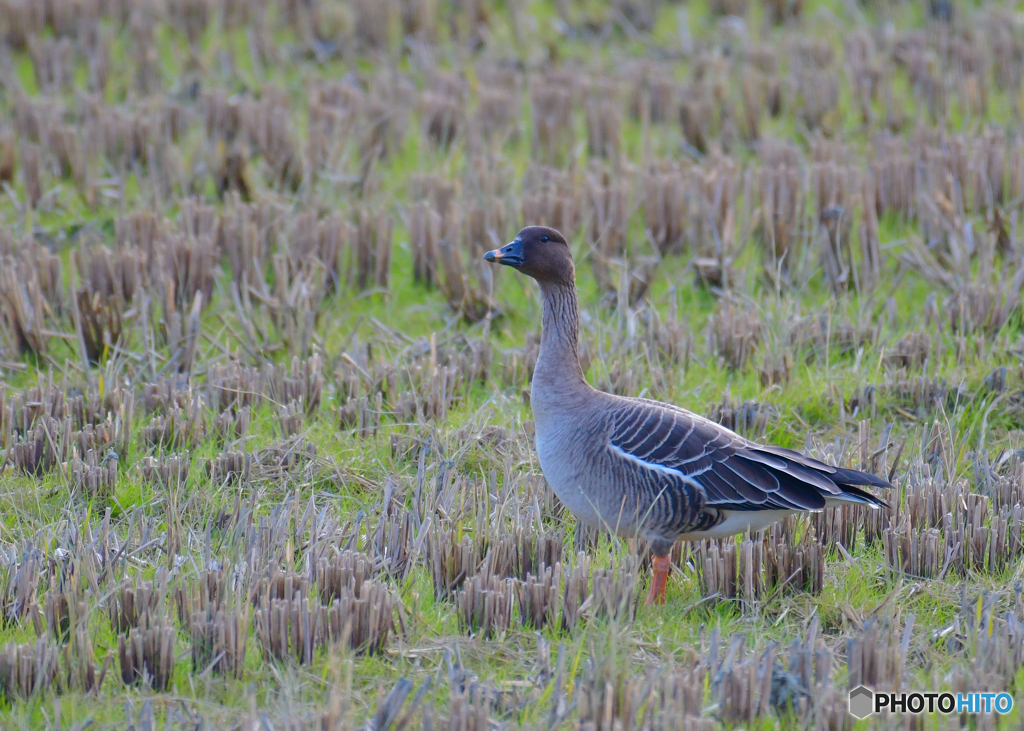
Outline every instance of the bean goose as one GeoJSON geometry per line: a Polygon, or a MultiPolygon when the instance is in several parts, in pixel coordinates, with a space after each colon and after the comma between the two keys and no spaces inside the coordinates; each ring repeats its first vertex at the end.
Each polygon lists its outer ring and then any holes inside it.
{"type": "Polygon", "coordinates": [[[645,399],[621,397],[596,390],[586,382],[578,357],[579,314],[573,260],[565,238],[555,229],[533,226],[522,229],[512,243],[486,253],[484,259],[514,268],[539,282],[543,305],[541,346],[532,381],[531,402],[535,419],[536,448],[543,473],[557,496],[582,522],[625,536],[641,536],[649,542],[653,555],[653,577],[647,603],[664,602],[671,546],[680,539],[722,538],[749,530],[759,530],[797,511],[817,511],[840,504],[860,504],[876,508],[885,504],[860,486],[891,487],[885,480],[859,471],[830,466],[791,450],[754,443],[711,421],[676,406],[645,399]]]}

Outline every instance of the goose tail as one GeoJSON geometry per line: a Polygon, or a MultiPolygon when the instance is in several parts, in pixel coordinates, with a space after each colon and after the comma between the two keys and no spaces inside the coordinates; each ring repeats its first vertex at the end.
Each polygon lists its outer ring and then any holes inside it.
{"type": "Polygon", "coordinates": [[[868,487],[881,488],[893,488],[891,484],[884,479],[868,473],[847,469],[837,469],[836,473],[829,476],[842,491],[841,494],[826,500],[828,506],[843,504],[859,504],[866,505],[874,509],[890,507],[886,502],[864,488],[868,487]]]}

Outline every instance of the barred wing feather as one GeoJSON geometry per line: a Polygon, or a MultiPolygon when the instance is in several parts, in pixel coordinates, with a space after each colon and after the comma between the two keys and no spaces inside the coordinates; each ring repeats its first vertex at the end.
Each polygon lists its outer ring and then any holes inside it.
{"type": "Polygon", "coordinates": [[[828,499],[879,506],[885,503],[858,486],[890,487],[886,481],[869,474],[830,466],[789,449],[758,445],[713,422],[685,410],[642,399],[622,399],[615,410],[609,445],[613,453],[628,460],[639,469],[671,472],[679,476],[685,485],[698,485],[703,492],[705,505],[725,510],[822,510],[828,499]]]}

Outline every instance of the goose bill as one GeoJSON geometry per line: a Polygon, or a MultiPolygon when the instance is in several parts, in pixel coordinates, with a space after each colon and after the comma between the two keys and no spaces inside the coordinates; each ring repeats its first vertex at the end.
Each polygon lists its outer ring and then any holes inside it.
{"type": "Polygon", "coordinates": [[[521,266],[524,260],[523,253],[522,241],[517,238],[506,246],[486,252],[483,258],[489,262],[496,262],[503,265],[515,267],[521,266]]]}

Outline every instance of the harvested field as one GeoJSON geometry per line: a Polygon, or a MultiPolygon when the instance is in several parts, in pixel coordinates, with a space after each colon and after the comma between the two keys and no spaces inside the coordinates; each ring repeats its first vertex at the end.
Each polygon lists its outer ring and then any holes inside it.
{"type": "Polygon", "coordinates": [[[1024,728],[1024,12],[998,1],[776,0],[0,0],[0,610],[0,724],[3,728],[474,731],[497,728],[611,730],[1024,728]],[[540,300],[534,283],[481,261],[526,223],[556,226],[569,238],[579,273],[582,363],[594,387],[683,405],[747,436],[890,479],[889,509],[845,508],[793,517],[758,533],[674,547],[666,605],[644,607],[651,560],[646,545],[583,529],[547,487],[534,448],[529,383],[539,352],[540,300]],[[1019,700],[1010,717],[882,715],[859,723],[847,712],[848,691],[861,683],[885,691],[1009,692],[1019,700]]]}

